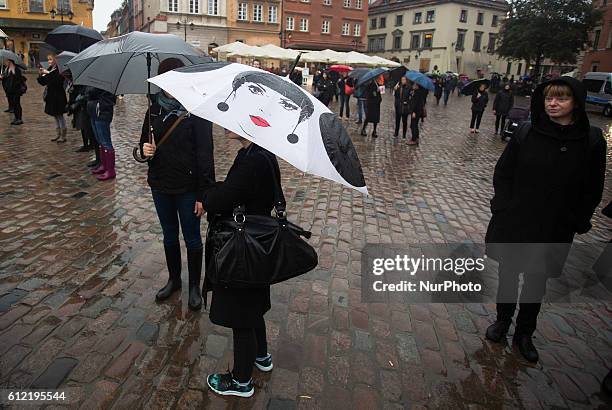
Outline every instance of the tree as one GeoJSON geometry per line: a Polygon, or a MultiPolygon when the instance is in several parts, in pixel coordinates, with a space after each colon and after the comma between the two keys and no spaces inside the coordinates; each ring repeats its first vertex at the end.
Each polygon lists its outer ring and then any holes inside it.
{"type": "Polygon", "coordinates": [[[600,22],[602,15],[601,11],[594,8],[591,0],[511,0],[508,18],[502,22],[498,36],[496,52],[501,57],[511,59],[526,60],[529,64],[534,61],[534,76],[538,76],[543,59],[548,58],[557,63],[575,63],[577,54],[588,44],[588,33],[600,22]]]}

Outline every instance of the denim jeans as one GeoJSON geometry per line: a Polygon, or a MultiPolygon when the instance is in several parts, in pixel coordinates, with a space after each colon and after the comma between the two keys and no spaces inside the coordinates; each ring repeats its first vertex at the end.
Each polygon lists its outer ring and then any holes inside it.
{"type": "Polygon", "coordinates": [[[196,192],[191,192],[180,194],[166,194],[156,190],[152,190],[152,194],[156,210],[162,227],[163,235],[163,243],[167,246],[174,246],[179,244],[179,220],[185,243],[187,249],[194,250],[201,248],[202,244],[200,225],[200,218],[194,212],[196,197],[196,192]]]}
{"type": "Polygon", "coordinates": [[[110,126],[110,122],[102,121],[96,121],[92,119],[91,121],[95,139],[104,149],[109,150],[113,149],[111,138],[110,126]]]}
{"type": "Polygon", "coordinates": [[[346,117],[350,119],[350,109],[349,105],[350,99],[350,95],[342,94],[341,93],[339,97],[340,99],[340,115],[338,116],[342,117],[343,115],[344,109],[346,106],[346,117]]]}
{"type": "Polygon", "coordinates": [[[366,99],[360,98],[358,98],[357,101],[358,120],[361,122],[363,119],[363,117],[365,114],[366,99]]]}

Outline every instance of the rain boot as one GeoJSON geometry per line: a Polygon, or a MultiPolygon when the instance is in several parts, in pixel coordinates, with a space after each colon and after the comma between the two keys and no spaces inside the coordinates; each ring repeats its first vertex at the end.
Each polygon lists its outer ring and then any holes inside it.
{"type": "Polygon", "coordinates": [[[55,142],[59,140],[61,136],[61,130],[60,128],[56,128],[56,137],[51,139],[50,141],[55,142]]]}
{"type": "Polygon", "coordinates": [[[92,174],[101,174],[105,172],[106,170],[105,165],[106,151],[102,146],[98,146],[99,165],[91,169],[92,174]]]}
{"type": "Polygon", "coordinates": [[[174,245],[164,245],[165,256],[168,269],[169,277],[167,284],[156,293],[156,301],[162,301],[169,298],[174,292],[181,289],[181,264],[182,266],[180,244],[174,245]]]}
{"type": "Polygon", "coordinates": [[[200,285],[201,279],[202,267],[203,249],[201,246],[199,249],[187,250],[189,281],[189,290],[188,307],[192,310],[200,310],[202,305],[202,298],[200,285]]]}
{"type": "Polygon", "coordinates": [[[101,162],[100,157],[100,149],[99,145],[95,140],[92,145],[95,155],[95,159],[87,163],[87,167],[94,168],[99,166],[101,162]]]}
{"type": "Polygon", "coordinates": [[[68,140],[66,139],[67,133],[67,128],[64,128],[60,129],[60,137],[57,141],[57,143],[64,143],[68,140]]]}
{"type": "Polygon", "coordinates": [[[97,180],[103,181],[113,179],[116,177],[115,166],[115,151],[112,149],[108,150],[104,149],[104,162],[105,172],[96,176],[97,180]]]}

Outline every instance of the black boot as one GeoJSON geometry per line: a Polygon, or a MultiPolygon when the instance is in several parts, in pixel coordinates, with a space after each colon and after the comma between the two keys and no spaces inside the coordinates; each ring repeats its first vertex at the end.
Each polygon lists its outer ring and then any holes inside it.
{"type": "Polygon", "coordinates": [[[87,167],[97,167],[100,163],[100,159],[99,144],[94,144],[95,159],[87,163],[87,167]]]}
{"type": "Polygon", "coordinates": [[[202,297],[200,285],[202,270],[203,249],[201,246],[199,249],[191,250],[187,250],[189,278],[189,290],[188,307],[192,310],[200,310],[202,305],[202,297]]]}
{"type": "Polygon", "coordinates": [[[177,245],[169,246],[164,245],[164,248],[166,259],[169,275],[169,280],[165,286],[156,293],[156,301],[162,301],[168,298],[176,291],[181,289],[181,255],[180,246],[178,243],[177,245]]]}
{"type": "Polygon", "coordinates": [[[365,127],[366,126],[362,127],[360,134],[362,136],[367,136],[366,129],[365,131],[365,127]]]}
{"type": "Polygon", "coordinates": [[[486,338],[496,343],[501,342],[506,336],[508,331],[511,324],[511,321],[500,320],[496,320],[493,324],[488,327],[486,331],[486,338]]]}
{"type": "Polygon", "coordinates": [[[525,334],[514,334],[513,340],[513,344],[517,345],[522,356],[527,360],[534,363],[538,361],[539,357],[537,350],[533,344],[531,335],[525,334]]]}

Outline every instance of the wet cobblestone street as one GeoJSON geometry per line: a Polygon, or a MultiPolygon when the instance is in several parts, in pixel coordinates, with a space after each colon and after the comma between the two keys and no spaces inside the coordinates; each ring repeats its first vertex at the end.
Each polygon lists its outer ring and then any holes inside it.
{"type": "MultiPolygon", "coordinates": [[[[55,135],[53,119],[43,113],[42,90],[30,76],[30,88],[22,100],[25,125],[9,127],[9,114],[0,114],[0,388],[72,388],[73,408],[154,409],[210,408],[215,409],[281,409],[560,408],[611,408],[612,399],[600,393],[600,383],[612,365],[612,303],[543,305],[534,342],[540,353],[540,363],[531,365],[509,346],[493,345],[484,339],[485,328],[496,319],[494,304],[438,304],[364,303],[361,299],[361,251],[366,243],[437,243],[466,241],[482,242],[490,216],[493,168],[505,145],[493,134],[494,118],[488,106],[479,135],[469,135],[469,98],[452,96],[448,106],[436,106],[434,97],[428,99],[428,114],[417,149],[400,138],[393,138],[392,97],[383,94],[382,121],[377,139],[360,136],[355,120],[355,100],[351,100],[352,119],[345,122],[357,149],[371,196],[367,197],[328,181],[305,175],[281,161],[282,184],[288,204],[289,219],[314,233],[309,242],[319,251],[319,267],[309,274],[272,286],[272,309],[266,316],[269,344],[275,367],[271,373],[254,372],[256,391],[251,399],[225,399],[210,392],[206,385],[206,374],[232,367],[232,331],[211,324],[206,311],[194,313],[187,309],[187,268],[184,260],[182,293],[163,303],[155,303],[155,293],[167,280],[161,230],[146,181],[146,166],[133,160],[131,150],[138,140],[146,106],[143,96],[128,96],[118,102],[111,130],[118,160],[116,181],[99,182],[87,170],[88,154],[74,152],[81,144],[80,134],[70,129],[66,145],[48,141],[55,135]]],[[[587,243],[609,241],[612,231],[599,210],[612,199],[612,120],[592,112],[592,124],[604,128],[609,147],[604,197],[592,221],[594,229],[576,240],[587,243]]],[[[217,178],[223,180],[239,148],[215,126],[215,162],[217,178]]]]}

